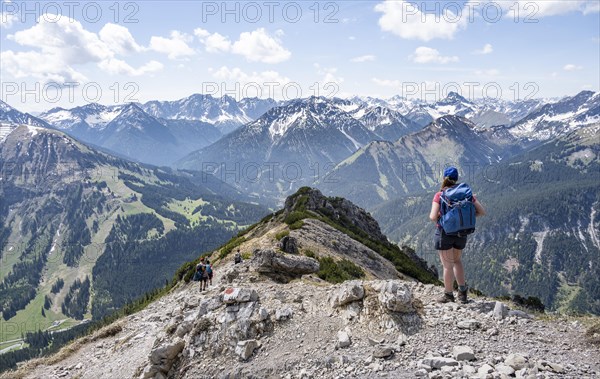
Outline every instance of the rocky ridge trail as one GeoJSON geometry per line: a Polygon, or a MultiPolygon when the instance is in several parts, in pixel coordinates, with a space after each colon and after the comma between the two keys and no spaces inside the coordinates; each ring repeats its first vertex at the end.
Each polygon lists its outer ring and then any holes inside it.
{"type": "MultiPolygon", "coordinates": [[[[333,286],[308,273],[288,283],[276,283],[263,274],[270,268],[282,271],[311,266],[311,258],[291,255],[285,259],[288,264],[256,258],[236,265],[228,261],[214,269],[219,280],[208,291],[200,292],[197,283],[183,284],[142,311],[119,321],[120,333],[84,344],[75,352],[53,365],[27,363],[17,375],[26,378],[346,378],[594,378],[600,376],[600,350],[584,342],[585,327],[581,323],[537,317],[482,297],[473,298],[468,304],[436,304],[435,299],[441,292],[441,287],[402,280],[377,280],[351,281],[333,286]]],[[[264,252],[256,251],[255,257],[263,256],[264,252]]]]}

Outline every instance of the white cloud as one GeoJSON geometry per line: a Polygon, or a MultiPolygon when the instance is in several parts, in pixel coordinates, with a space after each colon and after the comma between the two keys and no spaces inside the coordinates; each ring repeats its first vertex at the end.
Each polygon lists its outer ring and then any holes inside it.
{"type": "Polygon", "coordinates": [[[348,39],[352,41],[356,40],[356,37],[354,36],[349,36],[348,39]]]}
{"type": "Polygon", "coordinates": [[[584,69],[582,68],[584,67],[573,64],[568,64],[563,67],[564,72],[565,71],[578,71],[584,69]]]}
{"type": "Polygon", "coordinates": [[[452,39],[459,30],[466,27],[466,22],[468,18],[454,13],[448,8],[444,7],[443,13],[439,15],[421,12],[417,5],[401,0],[386,0],[375,6],[375,11],[383,14],[379,19],[378,24],[383,31],[390,32],[404,39],[416,39],[427,41],[437,38],[446,39],[452,39]]]}
{"type": "Polygon", "coordinates": [[[396,88],[400,88],[403,84],[398,80],[381,79],[373,77],[372,80],[374,83],[380,86],[387,87],[396,88]]]}
{"type": "Polygon", "coordinates": [[[97,64],[99,68],[110,73],[124,73],[132,75],[140,75],[146,73],[154,72],[159,69],[158,62],[149,62],[136,70],[123,61],[115,58],[116,55],[142,51],[144,48],[136,43],[130,32],[124,27],[112,24],[106,24],[98,34],[86,30],[81,23],[63,15],[59,17],[53,14],[42,14],[38,19],[36,24],[31,27],[6,36],[11,40],[22,46],[32,47],[36,50],[15,52],[9,50],[1,53],[3,70],[17,78],[25,78],[29,77],[61,83],[75,81],[80,82],[88,79],[75,67],[93,63],[97,64]]]}
{"type": "Polygon", "coordinates": [[[218,33],[214,33],[206,38],[205,47],[207,52],[217,52],[221,51],[226,52],[230,50],[231,46],[231,41],[227,37],[223,36],[218,33]]]}
{"type": "Polygon", "coordinates": [[[6,37],[21,45],[40,48],[44,54],[56,56],[68,64],[94,62],[112,57],[113,53],[110,48],[93,33],[85,30],[80,22],[63,16],[59,17],[57,15],[49,14],[39,16],[37,24],[28,29],[20,31],[6,37]],[[58,20],[53,23],[46,20],[58,20]]]}
{"type": "Polygon", "coordinates": [[[159,71],[163,69],[163,64],[154,60],[149,62],[137,69],[134,68],[122,60],[114,58],[104,60],[97,65],[105,71],[111,74],[120,74],[134,76],[139,76],[159,71]]]}
{"type": "MultiPolygon", "coordinates": [[[[598,12],[600,11],[600,3],[596,0],[523,0],[508,1],[486,0],[470,0],[467,4],[467,8],[476,10],[481,14],[481,9],[489,3],[493,3],[495,8],[501,9],[506,18],[514,19],[518,15],[520,21],[528,20],[531,22],[543,17],[556,16],[566,14],[573,12],[579,12],[585,15],[598,12]],[[518,8],[518,13],[515,12],[518,8]]],[[[494,10],[489,10],[489,18],[495,18],[494,10]]]]}
{"type": "Polygon", "coordinates": [[[201,28],[194,29],[194,34],[205,47],[205,50],[210,53],[221,52],[229,52],[243,56],[250,62],[279,63],[288,60],[292,54],[282,46],[279,38],[285,35],[284,31],[280,29],[276,30],[273,36],[269,35],[263,27],[250,32],[245,32],[241,33],[238,40],[232,43],[229,37],[216,33],[212,33],[201,28]]]}
{"type": "Polygon", "coordinates": [[[361,63],[371,61],[373,61],[377,58],[373,55],[363,55],[351,59],[351,62],[361,63]]]}
{"type": "Polygon", "coordinates": [[[485,55],[489,54],[493,52],[493,47],[491,44],[487,43],[488,44],[485,44],[483,48],[479,50],[475,50],[473,53],[473,54],[478,55],[485,55]]]}
{"type": "Polygon", "coordinates": [[[200,28],[194,29],[194,34],[197,36],[201,43],[205,44],[205,50],[210,53],[222,52],[226,52],[230,51],[231,47],[231,42],[228,37],[222,35],[218,33],[211,33],[206,30],[200,28]]]}
{"type": "Polygon", "coordinates": [[[57,83],[74,82],[82,82],[88,80],[85,76],[71,67],[60,57],[56,55],[41,53],[36,51],[16,52],[9,50],[0,52],[0,59],[2,62],[2,69],[6,71],[16,78],[27,78],[31,77],[57,83]]]}
{"type": "Polygon", "coordinates": [[[195,30],[194,28],[194,35],[200,39],[202,42],[203,40],[203,39],[211,35],[211,33],[204,29],[200,28],[196,28],[195,30]]]}
{"type": "Polygon", "coordinates": [[[119,54],[126,54],[143,51],[143,47],[137,44],[135,40],[127,28],[120,25],[109,23],[107,23],[99,32],[100,39],[115,52],[119,54]]]}
{"type": "Polygon", "coordinates": [[[152,36],[150,42],[150,49],[167,55],[169,59],[177,59],[187,57],[195,54],[194,50],[187,44],[191,41],[192,37],[177,31],[172,31],[170,34],[170,38],[166,38],[158,36],[152,36]]]}
{"type": "Polygon", "coordinates": [[[234,42],[231,51],[235,54],[243,55],[248,61],[255,62],[260,62],[272,64],[282,62],[287,60],[291,57],[291,52],[284,48],[278,38],[269,35],[264,28],[259,28],[254,31],[241,33],[238,41],[234,42]]]}
{"type": "Polygon", "coordinates": [[[458,62],[459,58],[456,56],[442,56],[438,50],[431,48],[422,46],[417,48],[413,54],[409,57],[413,62],[418,63],[432,63],[445,64],[453,62],[458,62]]]}

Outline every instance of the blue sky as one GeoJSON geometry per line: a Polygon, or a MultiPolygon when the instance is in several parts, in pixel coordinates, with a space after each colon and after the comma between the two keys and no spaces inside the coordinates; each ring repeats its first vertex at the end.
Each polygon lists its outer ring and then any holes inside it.
{"type": "Polygon", "coordinates": [[[2,2],[0,35],[1,51],[1,99],[21,110],[37,112],[57,106],[69,108],[92,101],[110,104],[129,101],[172,100],[203,92],[219,96],[226,94],[236,97],[253,96],[287,98],[317,94],[343,96],[366,95],[386,98],[397,95],[433,100],[443,97],[451,90],[460,90],[464,97],[477,98],[486,96],[507,98],[570,96],[584,89],[598,91],[600,86],[600,2],[583,0],[557,1],[491,1],[485,0],[429,2],[382,1],[307,2],[258,1],[254,2],[147,1],[125,2],[2,2]]]}

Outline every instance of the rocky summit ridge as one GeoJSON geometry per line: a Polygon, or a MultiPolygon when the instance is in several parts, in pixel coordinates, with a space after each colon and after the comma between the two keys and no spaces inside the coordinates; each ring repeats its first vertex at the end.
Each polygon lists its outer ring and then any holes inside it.
{"type": "Polygon", "coordinates": [[[169,293],[153,302],[140,312],[128,316],[66,347],[54,356],[24,363],[17,372],[5,373],[2,378],[323,378],[593,378],[600,376],[600,349],[586,340],[586,320],[571,320],[530,313],[517,309],[510,303],[473,295],[468,304],[434,302],[443,289],[434,282],[426,284],[401,271],[400,261],[391,261],[375,250],[389,247],[368,214],[343,199],[327,198],[312,189],[302,189],[286,201],[284,209],[267,217],[210,255],[216,278],[207,291],[201,291],[197,282],[186,282],[189,274],[183,269],[180,281],[169,293]],[[354,279],[335,284],[323,280],[325,266],[331,261],[339,263],[346,259],[362,270],[354,279]],[[239,248],[245,260],[235,265],[232,252],[239,248]],[[374,236],[366,240],[357,233],[357,225],[374,236]]]}

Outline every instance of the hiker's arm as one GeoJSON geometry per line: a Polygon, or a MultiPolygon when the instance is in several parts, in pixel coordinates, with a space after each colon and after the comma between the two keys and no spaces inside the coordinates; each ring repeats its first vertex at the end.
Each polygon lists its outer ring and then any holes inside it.
{"type": "Polygon", "coordinates": [[[430,220],[436,223],[439,217],[440,205],[438,202],[432,202],[432,205],[429,217],[430,220]]]}
{"type": "Polygon", "coordinates": [[[476,212],[476,216],[484,216],[486,213],[483,207],[479,201],[477,200],[475,200],[474,204],[476,212]]]}

